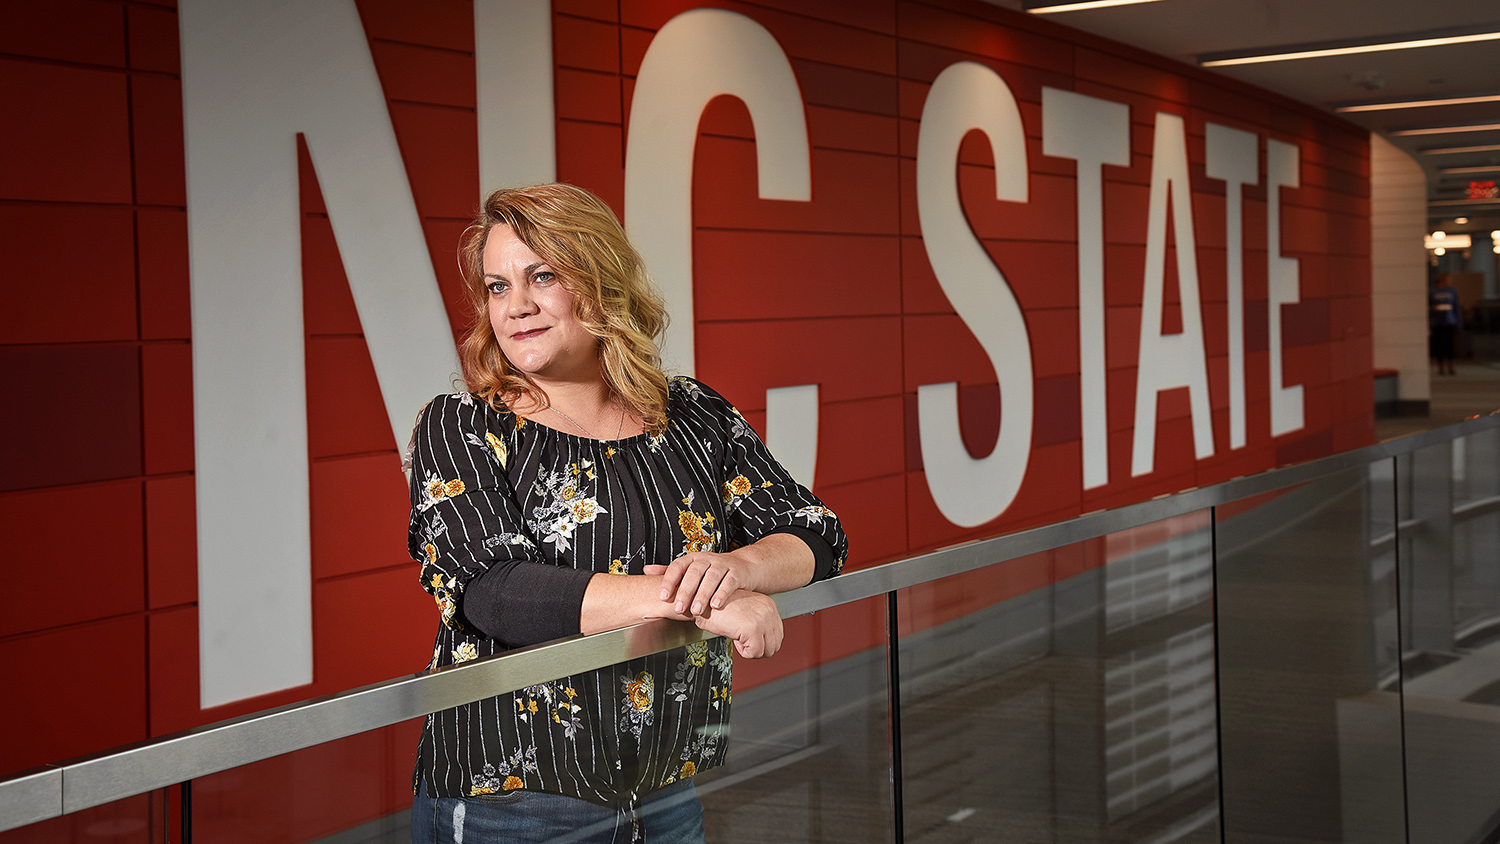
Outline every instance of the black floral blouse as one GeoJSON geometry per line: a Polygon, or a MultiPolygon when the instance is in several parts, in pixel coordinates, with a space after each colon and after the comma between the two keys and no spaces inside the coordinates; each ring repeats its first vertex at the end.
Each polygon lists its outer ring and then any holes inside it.
{"type": "MultiPolygon", "coordinates": [[[[671,381],[666,430],[608,442],[570,435],[494,409],[469,393],[438,397],[420,415],[410,450],[412,502],[409,543],[413,557],[422,562],[421,584],[436,599],[441,617],[430,667],[451,665],[577,631],[583,590],[594,573],[641,574],[644,564],[664,564],[691,550],[727,551],[776,532],[791,532],[806,540],[819,560],[816,578],[841,571],[848,544],[836,516],[776,462],[751,427],[725,399],[697,381],[680,377],[671,381]]],[[[475,796],[519,789],[545,791],[623,808],[656,789],[722,763],[726,752],[732,681],[730,646],[720,638],[431,714],[425,721],[415,773],[433,797],[475,796]]]]}

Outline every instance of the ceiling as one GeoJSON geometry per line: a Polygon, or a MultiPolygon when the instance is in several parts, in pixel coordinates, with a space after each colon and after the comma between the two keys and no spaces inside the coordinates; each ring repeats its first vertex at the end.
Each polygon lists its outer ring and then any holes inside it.
{"type": "MultiPolygon", "coordinates": [[[[1495,0],[1160,0],[1156,2],[1045,15],[1053,21],[1192,64],[1208,53],[1417,33],[1490,24],[1500,30],[1500,3],[1495,0]]],[[[1339,106],[1387,100],[1500,94],[1500,39],[1481,42],[1211,68],[1218,72],[1329,111],[1339,106]]],[[[1487,130],[1410,135],[1394,134],[1403,130],[1500,122],[1500,101],[1483,103],[1340,113],[1343,118],[1382,134],[1421,163],[1428,176],[1430,225],[1451,232],[1487,232],[1500,228],[1500,200],[1468,201],[1470,180],[1500,182],[1500,125],[1487,130]],[[1444,173],[1448,168],[1498,167],[1478,173],[1444,173]],[[1444,148],[1493,147],[1465,152],[1433,152],[1444,148]],[[1468,217],[1467,224],[1455,223],[1457,217],[1468,217]]],[[[998,6],[1021,10],[1023,0],[988,0],[998,6]]]]}

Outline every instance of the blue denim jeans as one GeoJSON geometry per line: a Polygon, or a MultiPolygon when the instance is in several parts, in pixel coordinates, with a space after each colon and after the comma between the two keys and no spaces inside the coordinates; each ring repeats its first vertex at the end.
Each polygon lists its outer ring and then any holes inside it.
{"type": "Polygon", "coordinates": [[[567,842],[571,844],[628,844],[634,840],[655,844],[703,844],[703,809],[690,778],[649,794],[641,801],[637,823],[633,824],[629,812],[602,806],[575,798],[524,790],[465,798],[435,798],[427,796],[423,781],[412,805],[411,826],[412,844],[489,844],[493,842],[567,842]]]}

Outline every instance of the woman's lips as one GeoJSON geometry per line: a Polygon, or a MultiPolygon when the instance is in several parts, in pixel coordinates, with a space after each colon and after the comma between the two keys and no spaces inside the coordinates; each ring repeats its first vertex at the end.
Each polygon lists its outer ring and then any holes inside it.
{"type": "Polygon", "coordinates": [[[545,327],[517,333],[512,335],[512,340],[525,340],[535,337],[549,329],[545,327]]]}

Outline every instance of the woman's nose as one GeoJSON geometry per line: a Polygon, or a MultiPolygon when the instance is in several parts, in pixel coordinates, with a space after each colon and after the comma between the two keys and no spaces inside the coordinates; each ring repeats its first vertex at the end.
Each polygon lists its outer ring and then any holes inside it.
{"type": "Polygon", "coordinates": [[[537,310],[529,286],[523,283],[517,285],[512,288],[507,299],[507,313],[513,317],[521,317],[529,315],[537,310]]]}

